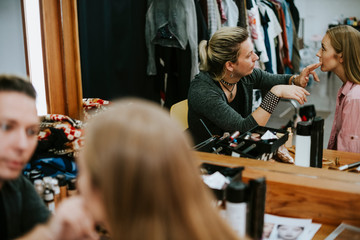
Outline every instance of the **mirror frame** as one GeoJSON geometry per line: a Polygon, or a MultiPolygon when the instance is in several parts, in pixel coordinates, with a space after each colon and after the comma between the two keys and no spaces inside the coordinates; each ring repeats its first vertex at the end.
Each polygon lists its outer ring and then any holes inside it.
{"type": "MultiPolygon", "coordinates": [[[[42,39],[44,71],[44,77],[46,93],[47,108],[48,114],[62,114],[77,119],[83,120],[81,70],[80,61],[79,38],[78,29],[77,0],[39,0],[40,12],[41,35],[42,39]]],[[[29,63],[28,57],[26,54],[27,70],[29,76],[29,63]]],[[[24,0],[22,0],[22,8],[24,5],[24,0]]]]}

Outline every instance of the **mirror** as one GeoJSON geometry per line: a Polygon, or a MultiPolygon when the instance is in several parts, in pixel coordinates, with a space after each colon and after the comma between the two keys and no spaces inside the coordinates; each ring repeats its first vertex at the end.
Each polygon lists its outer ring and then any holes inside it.
{"type": "Polygon", "coordinates": [[[2,0],[0,3],[0,30],[3,34],[0,40],[0,72],[7,74],[14,74],[22,76],[29,76],[37,92],[37,107],[39,115],[45,115],[47,112],[46,98],[44,80],[41,41],[39,14],[39,5],[37,1],[19,0],[2,0]]]}

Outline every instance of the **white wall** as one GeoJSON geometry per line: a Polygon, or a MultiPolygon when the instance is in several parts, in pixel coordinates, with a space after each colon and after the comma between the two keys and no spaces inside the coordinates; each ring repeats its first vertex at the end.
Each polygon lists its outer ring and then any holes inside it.
{"type": "Polygon", "coordinates": [[[26,67],[25,56],[24,43],[22,23],[21,10],[21,5],[20,0],[0,0],[0,66],[0,73],[10,73],[19,75],[26,76],[26,67]]]}
{"type": "MultiPolygon", "coordinates": [[[[13,74],[25,77],[27,76],[26,68],[25,49],[25,45],[24,41],[21,5],[21,0],[0,0],[0,74],[13,74]]],[[[35,88],[37,93],[37,102],[36,102],[39,116],[47,114],[46,97],[44,81],[43,65],[41,39],[39,9],[39,1],[35,0],[24,0],[24,6],[25,18],[27,23],[25,28],[27,35],[27,47],[29,63],[29,69],[30,75],[29,77],[35,88]]]]}
{"type": "Polygon", "coordinates": [[[313,44],[312,38],[322,38],[331,22],[349,17],[357,17],[360,21],[360,0],[295,0],[294,2],[298,9],[300,14],[300,18],[304,18],[304,40],[305,44],[309,45],[313,44]]]}

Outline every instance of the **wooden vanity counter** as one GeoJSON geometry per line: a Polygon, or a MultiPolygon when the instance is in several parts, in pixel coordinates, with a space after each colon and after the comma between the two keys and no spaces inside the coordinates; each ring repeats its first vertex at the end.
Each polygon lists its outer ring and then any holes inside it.
{"type": "MultiPolygon", "coordinates": [[[[287,217],[306,218],[311,218],[314,222],[323,224],[321,228],[313,239],[324,239],[342,222],[360,227],[360,173],[353,173],[327,169],[327,167],[321,168],[301,167],[290,164],[275,162],[266,162],[257,160],[227,156],[201,152],[196,152],[201,164],[204,162],[229,167],[244,166],[243,179],[246,182],[250,179],[262,177],[266,178],[267,186],[265,212],[271,214],[287,217]]],[[[360,161],[360,154],[328,150],[324,149],[323,158],[332,161],[338,156],[341,165],[350,163],[360,161]]]]}

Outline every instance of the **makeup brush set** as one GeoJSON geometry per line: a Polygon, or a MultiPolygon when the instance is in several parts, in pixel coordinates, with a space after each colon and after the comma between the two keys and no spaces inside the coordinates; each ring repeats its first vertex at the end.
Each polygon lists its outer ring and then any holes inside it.
{"type": "Polygon", "coordinates": [[[265,161],[271,159],[276,152],[277,152],[278,148],[286,142],[288,138],[288,133],[286,130],[270,128],[261,126],[257,126],[248,131],[243,133],[237,131],[231,134],[225,134],[221,137],[212,136],[212,137],[194,147],[198,151],[210,152],[218,154],[230,155],[236,157],[241,157],[257,159],[265,161]]]}

